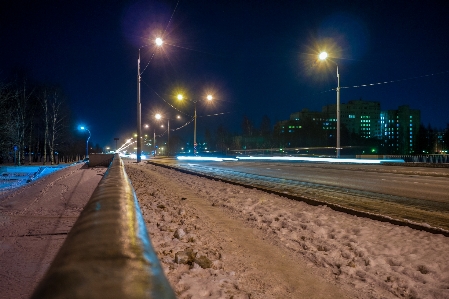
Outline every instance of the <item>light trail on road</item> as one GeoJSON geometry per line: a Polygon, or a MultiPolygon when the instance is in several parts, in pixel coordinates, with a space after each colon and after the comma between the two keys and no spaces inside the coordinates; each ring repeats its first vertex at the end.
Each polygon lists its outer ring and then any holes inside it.
{"type": "Polygon", "coordinates": [[[417,224],[423,227],[431,227],[444,230],[449,230],[449,169],[414,169],[410,167],[406,167],[363,165],[340,165],[293,163],[215,163],[211,162],[203,163],[182,163],[167,159],[156,161],[165,165],[179,169],[197,173],[210,177],[264,190],[280,193],[286,196],[309,200],[328,205],[380,216],[386,219],[393,219],[410,224],[417,224]]]}

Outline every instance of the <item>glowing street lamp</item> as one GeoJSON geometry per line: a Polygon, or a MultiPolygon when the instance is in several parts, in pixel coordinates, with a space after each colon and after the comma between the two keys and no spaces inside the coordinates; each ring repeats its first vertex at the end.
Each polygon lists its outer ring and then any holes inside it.
{"type": "MultiPolygon", "coordinates": [[[[192,101],[194,100],[190,100],[194,103],[194,153],[196,156],[197,150],[196,133],[197,113],[196,105],[197,101],[198,100],[192,101]]],[[[206,98],[208,101],[212,101],[213,100],[213,96],[210,94],[209,93],[206,97],[206,98]]],[[[184,98],[182,94],[178,94],[177,97],[178,100],[183,100],[184,98]]]]}
{"type": "MultiPolygon", "coordinates": [[[[340,120],[340,78],[338,68],[338,64],[331,60],[336,66],[337,68],[337,90],[336,88],[337,96],[337,104],[336,108],[337,120],[337,132],[336,137],[337,141],[336,148],[336,158],[340,158],[340,120]]],[[[319,59],[322,60],[326,60],[328,56],[327,52],[321,52],[319,55],[319,59]]]]}
{"type": "MultiPolygon", "coordinates": [[[[141,80],[140,63],[140,47],[139,50],[139,54],[137,64],[137,152],[136,154],[137,158],[137,162],[141,162],[142,141],[141,138],[142,133],[141,132],[141,95],[140,84],[141,80]]],[[[159,36],[155,41],[155,45],[159,47],[163,45],[163,41],[159,36]]]]}
{"type": "MultiPolygon", "coordinates": [[[[167,121],[167,145],[168,149],[167,151],[169,157],[170,155],[170,118],[168,117],[166,117],[167,121]]],[[[155,118],[158,120],[160,120],[164,117],[160,114],[158,112],[155,116],[155,118]]],[[[178,119],[182,118],[178,115],[175,117],[178,119]]],[[[165,125],[161,125],[162,128],[165,125]]],[[[179,95],[177,96],[181,96],[181,97],[183,96],[179,95]]]]}
{"type": "Polygon", "coordinates": [[[157,46],[162,46],[163,42],[163,40],[159,37],[155,39],[155,42],[157,46]]]}
{"type": "Polygon", "coordinates": [[[89,135],[89,136],[86,141],[86,158],[88,158],[89,157],[88,152],[88,144],[89,140],[91,137],[91,133],[86,127],[82,126],[80,128],[81,130],[85,130],[88,131],[89,135]]]}
{"type": "Polygon", "coordinates": [[[319,59],[321,60],[325,60],[328,56],[327,52],[321,52],[319,55],[319,59]]]}

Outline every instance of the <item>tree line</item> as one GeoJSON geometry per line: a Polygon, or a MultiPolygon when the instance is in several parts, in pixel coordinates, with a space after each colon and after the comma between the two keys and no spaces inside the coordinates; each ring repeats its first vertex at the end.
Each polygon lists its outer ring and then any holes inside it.
{"type": "Polygon", "coordinates": [[[71,162],[81,158],[85,150],[84,136],[75,131],[66,95],[60,86],[37,83],[28,79],[26,75],[17,75],[0,83],[0,163],[32,164],[30,163],[55,164],[61,162],[71,162]]]}

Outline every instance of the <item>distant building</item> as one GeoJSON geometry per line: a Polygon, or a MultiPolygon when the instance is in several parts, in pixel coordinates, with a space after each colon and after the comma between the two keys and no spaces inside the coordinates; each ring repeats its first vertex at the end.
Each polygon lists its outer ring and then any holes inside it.
{"type": "MultiPolygon", "coordinates": [[[[407,105],[400,106],[397,110],[393,110],[381,111],[380,102],[358,100],[352,100],[347,103],[340,104],[340,115],[341,125],[345,127],[350,134],[355,134],[363,138],[380,140],[385,152],[399,154],[412,154],[417,141],[417,137],[420,124],[420,111],[412,109],[407,105]]],[[[314,142],[310,140],[314,137],[316,146],[329,145],[329,142],[334,142],[337,123],[336,110],[336,104],[331,104],[323,107],[321,112],[304,109],[298,112],[291,113],[289,120],[285,120],[278,123],[279,132],[288,147],[290,145],[299,146],[309,146],[314,142]],[[313,136],[307,134],[308,131],[313,131],[313,136]]]]}
{"type": "Polygon", "coordinates": [[[404,105],[395,110],[382,111],[380,116],[381,120],[381,126],[382,144],[390,153],[403,154],[413,154],[416,145],[420,123],[420,111],[418,110],[410,109],[408,105],[404,105]]]}
{"type": "Polygon", "coordinates": [[[327,117],[322,112],[310,111],[306,108],[298,112],[292,113],[290,116],[290,120],[285,121],[281,121],[280,123],[282,127],[282,133],[293,133],[297,132],[302,129],[303,125],[307,122],[313,122],[319,126],[320,126],[326,121],[327,117]]]}
{"type": "Polygon", "coordinates": [[[444,137],[448,130],[447,128],[443,131],[439,131],[435,133],[435,138],[433,152],[439,154],[447,154],[448,152],[447,144],[445,144],[445,140],[444,137]]]}
{"type": "MultiPolygon", "coordinates": [[[[350,134],[354,133],[366,138],[380,138],[381,134],[380,125],[380,103],[360,100],[352,100],[346,104],[344,103],[340,104],[340,116],[341,124],[347,128],[350,134]]],[[[311,111],[304,109],[299,112],[292,113],[290,116],[290,121],[310,120],[320,124],[318,125],[331,136],[335,134],[337,123],[336,108],[336,104],[331,104],[323,107],[321,112],[311,111]]],[[[290,123],[288,127],[285,127],[286,121],[283,122],[285,133],[293,133],[296,129],[301,129],[301,125],[297,125],[290,123]]]]}
{"type": "MultiPolygon", "coordinates": [[[[340,118],[341,124],[345,125],[349,132],[357,134],[365,138],[380,138],[381,134],[380,127],[380,102],[375,102],[359,100],[353,100],[344,105],[344,103],[340,104],[340,118]]],[[[327,118],[333,121],[333,127],[336,127],[336,104],[332,104],[323,107],[322,112],[330,117],[327,118]]]]}

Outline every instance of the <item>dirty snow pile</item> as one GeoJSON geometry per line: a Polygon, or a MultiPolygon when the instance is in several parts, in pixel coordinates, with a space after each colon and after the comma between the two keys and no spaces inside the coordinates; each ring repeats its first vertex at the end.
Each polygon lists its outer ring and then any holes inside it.
{"type": "Polygon", "coordinates": [[[243,226],[252,228],[260,238],[287,251],[299,261],[303,261],[329,281],[359,298],[449,298],[449,238],[420,231],[336,212],[325,206],[313,206],[256,190],[184,174],[171,170],[141,163],[137,165],[127,164],[126,170],[136,191],[153,245],[162,263],[165,273],[180,298],[278,298],[287,294],[278,293],[251,282],[245,281],[245,269],[231,269],[232,260],[238,253],[223,250],[225,238],[211,232],[207,218],[202,216],[199,208],[192,204],[192,198],[196,197],[208,202],[208,206],[218,209],[226,216],[241,221],[243,226]]]}

